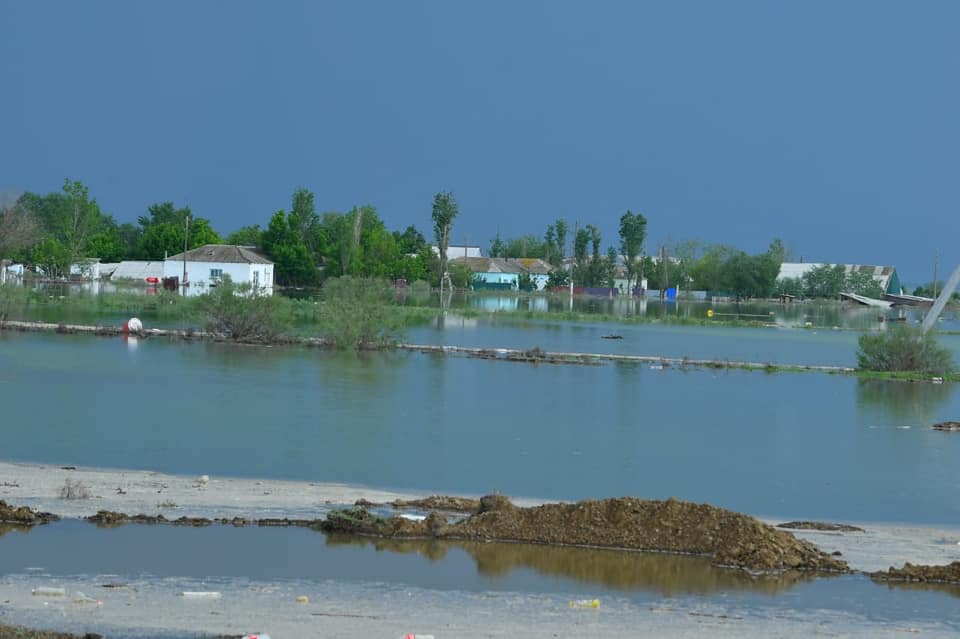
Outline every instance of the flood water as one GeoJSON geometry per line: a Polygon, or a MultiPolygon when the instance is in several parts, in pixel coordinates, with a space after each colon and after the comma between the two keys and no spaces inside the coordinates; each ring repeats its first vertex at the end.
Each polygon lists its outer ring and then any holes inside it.
{"type": "Polygon", "coordinates": [[[862,574],[818,578],[797,573],[752,577],[741,571],[713,567],[706,558],[619,551],[515,544],[425,541],[390,541],[327,535],[306,529],[214,526],[207,528],[132,525],[103,529],[77,521],[52,524],[27,531],[0,532],[0,541],[7,552],[0,554],[0,573],[23,575],[33,584],[57,583],[57,577],[82,577],[92,587],[145,580],[200,579],[212,584],[244,583],[267,584],[293,580],[304,583],[333,581],[346,584],[379,584],[456,592],[551,593],[575,599],[598,597],[647,604],[665,599],[721,597],[724,607],[781,610],[781,614],[797,615],[839,611],[873,620],[935,619],[960,631],[959,588],[942,586],[894,587],[874,584],[862,574]]]}
{"type": "Polygon", "coordinates": [[[481,494],[497,491],[509,495],[563,500],[627,495],[703,501],[744,512],[770,516],[960,525],[959,436],[931,430],[929,425],[960,416],[958,386],[875,381],[837,375],[665,369],[629,363],[596,366],[534,365],[410,353],[353,355],[292,348],[269,348],[147,340],[135,345],[121,339],[0,333],[1,457],[8,460],[155,470],[175,473],[284,478],[357,484],[428,493],[481,494]]]}

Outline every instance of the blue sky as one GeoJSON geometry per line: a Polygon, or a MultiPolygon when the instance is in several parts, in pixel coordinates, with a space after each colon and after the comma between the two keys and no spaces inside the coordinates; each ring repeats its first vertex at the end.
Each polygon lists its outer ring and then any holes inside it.
{"type": "Polygon", "coordinates": [[[941,250],[941,273],[960,262],[960,38],[960,3],[950,1],[694,2],[439,1],[273,2],[0,2],[0,149],[0,189],[52,192],[68,177],[85,182],[105,210],[121,221],[134,221],[154,201],[187,204],[224,234],[244,224],[265,223],[299,185],[313,190],[320,209],[344,211],[356,204],[373,204],[392,230],[412,223],[429,235],[432,194],[452,189],[461,205],[454,239],[487,247],[498,229],[504,237],[542,232],[556,217],[599,225],[606,245],[617,242],[618,218],[627,208],[647,215],[649,252],[665,241],[697,239],[761,251],[775,235],[807,261],[893,263],[909,282],[932,277],[934,251],[941,250]]]}

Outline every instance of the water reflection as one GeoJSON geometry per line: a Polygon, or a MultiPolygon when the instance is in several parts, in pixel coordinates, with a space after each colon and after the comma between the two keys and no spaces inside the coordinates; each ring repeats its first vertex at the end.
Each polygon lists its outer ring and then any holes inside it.
{"type": "Polygon", "coordinates": [[[938,384],[869,379],[858,379],[856,390],[858,407],[876,411],[885,415],[892,416],[897,420],[909,424],[920,422],[926,425],[937,419],[940,412],[956,390],[956,384],[938,384]]]}
{"type": "Polygon", "coordinates": [[[886,582],[879,585],[886,585],[889,591],[933,592],[945,594],[954,597],[960,598],[960,585],[950,584],[926,583],[900,582],[886,582]]]}
{"type": "Polygon", "coordinates": [[[796,572],[767,576],[751,576],[741,571],[714,567],[708,558],[666,554],[512,543],[486,543],[461,541],[417,540],[390,540],[335,534],[327,534],[327,546],[371,546],[378,551],[406,554],[418,554],[432,562],[444,561],[452,550],[464,551],[473,559],[480,575],[495,580],[525,569],[533,570],[540,575],[623,591],[648,590],[667,596],[690,594],[710,594],[728,591],[747,591],[773,595],[790,589],[798,583],[812,581],[815,577],[809,574],[796,572]]]}
{"type": "Polygon", "coordinates": [[[25,533],[30,531],[33,527],[29,526],[14,524],[10,524],[0,523],[0,537],[3,537],[5,534],[13,532],[25,533]]]}

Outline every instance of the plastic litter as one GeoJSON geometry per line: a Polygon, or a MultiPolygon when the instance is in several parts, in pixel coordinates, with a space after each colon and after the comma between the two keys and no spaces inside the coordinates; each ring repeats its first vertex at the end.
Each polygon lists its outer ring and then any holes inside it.
{"type": "Polygon", "coordinates": [[[295,601],[299,604],[305,604],[309,603],[309,597],[305,595],[301,595],[296,597],[295,601]]]}
{"type": "Polygon", "coordinates": [[[215,591],[182,591],[178,595],[189,599],[218,599],[222,597],[222,593],[215,591]]]}
{"type": "Polygon", "coordinates": [[[574,600],[569,602],[569,606],[572,608],[586,608],[597,609],[600,607],[600,603],[599,599],[595,599],[589,600],[584,599],[580,600],[574,600]]]}
{"type": "Polygon", "coordinates": [[[405,635],[404,639],[435,639],[433,634],[419,634],[409,633],[405,635]]]}
{"type": "Polygon", "coordinates": [[[244,635],[242,639],[271,639],[269,634],[263,633],[256,633],[258,634],[244,635]]]}
{"type": "Polygon", "coordinates": [[[78,591],[79,592],[75,593],[73,601],[77,604],[86,604],[98,606],[102,606],[102,601],[98,599],[88,596],[83,593],[78,591]]]}
{"type": "Polygon", "coordinates": [[[403,513],[398,516],[400,517],[415,522],[426,521],[426,515],[420,515],[403,513]]]}
{"type": "Polygon", "coordinates": [[[66,592],[65,588],[59,587],[39,587],[32,589],[31,593],[35,596],[52,597],[62,597],[66,596],[66,592]]]}

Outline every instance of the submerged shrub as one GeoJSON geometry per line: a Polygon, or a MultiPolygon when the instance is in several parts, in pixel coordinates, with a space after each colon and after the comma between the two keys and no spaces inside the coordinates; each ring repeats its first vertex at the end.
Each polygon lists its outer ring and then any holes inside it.
{"type": "Polygon", "coordinates": [[[279,341],[290,320],[290,311],[288,301],[278,297],[262,295],[247,284],[234,285],[225,277],[223,283],[200,298],[201,307],[207,318],[207,327],[209,331],[224,335],[237,342],[268,343],[279,341]]]}
{"type": "Polygon", "coordinates": [[[393,303],[394,289],[386,280],[344,276],[327,280],[324,285],[322,291],[324,301],[321,316],[321,330],[338,348],[352,350],[384,347],[402,335],[404,319],[397,311],[397,306],[393,303]]]}
{"type": "Polygon", "coordinates": [[[892,330],[877,334],[865,334],[860,337],[857,357],[859,369],[865,371],[892,372],[915,372],[941,375],[953,373],[955,368],[951,353],[937,342],[935,335],[931,333],[925,335],[921,332],[905,326],[900,326],[892,330]]]}

